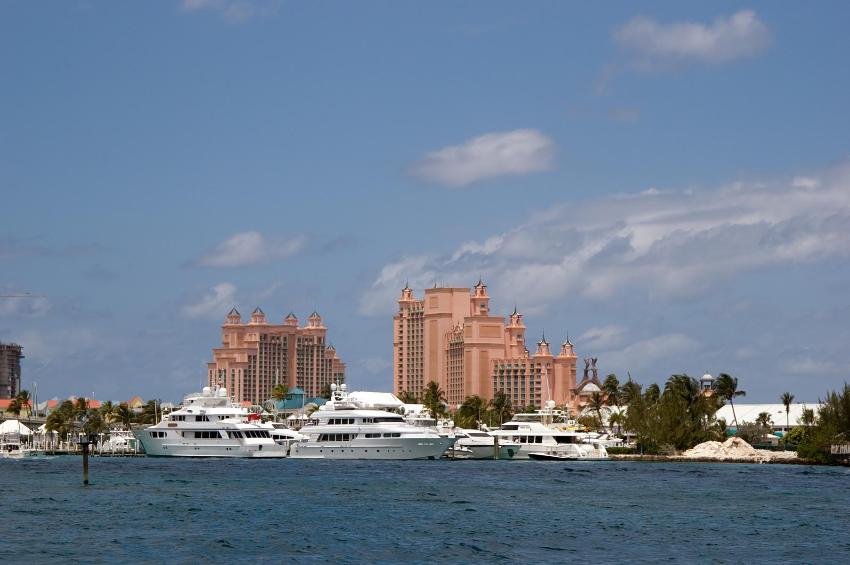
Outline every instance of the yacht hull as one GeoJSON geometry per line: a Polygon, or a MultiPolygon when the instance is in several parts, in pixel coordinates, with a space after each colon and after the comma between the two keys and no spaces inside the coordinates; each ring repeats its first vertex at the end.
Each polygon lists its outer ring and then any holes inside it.
{"type": "Polygon", "coordinates": [[[371,442],[367,440],[357,440],[349,442],[299,442],[292,445],[290,449],[290,458],[300,459],[401,460],[430,459],[439,459],[442,455],[454,442],[456,438],[395,438],[390,440],[384,439],[371,442]]]}
{"type": "Polygon", "coordinates": [[[272,445],[242,445],[237,442],[224,441],[212,443],[190,442],[157,441],[140,432],[135,435],[141,443],[147,456],[154,457],[198,457],[243,458],[283,458],[287,456],[287,452],[285,448],[276,444],[272,445]]]}

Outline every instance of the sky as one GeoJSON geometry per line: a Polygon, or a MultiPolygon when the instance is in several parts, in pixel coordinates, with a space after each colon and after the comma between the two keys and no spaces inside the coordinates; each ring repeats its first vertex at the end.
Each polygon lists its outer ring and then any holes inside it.
{"type": "Polygon", "coordinates": [[[0,9],[0,296],[31,294],[28,298],[0,298],[0,340],[24,345],[23,387],[37,383],[40,399],[77,395],[124,401],[135,394],[175,401],[201,386],[225,316],[234,305],[246,316],[259,305],[273,322],[293,311],[303,322],[314,309],[322,315],[354,389],[392,390],[392,316],[406,280],[420,297],[427,286],[472,286],[481,276],[489,287],[493,314],[524,313],[529,342],[572,340],[579,357],[598,357],[600,373],[661,384],[672,374],[731,373],[750,402],[777,402],[785,390],[810,403],[844,384],[850,372],[850,144],[847,2],[580,3],[576,2],[305,2],[266,0],[163,0],[143,3],[5,0],[0,9]]]}

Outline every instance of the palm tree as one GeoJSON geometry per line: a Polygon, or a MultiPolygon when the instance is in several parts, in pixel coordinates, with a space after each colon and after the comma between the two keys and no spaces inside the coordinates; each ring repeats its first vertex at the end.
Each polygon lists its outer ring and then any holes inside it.
{"type": "Polygon", "coordinates": [[[31,418],[32,415],[32,409],[30,408],[30,404],[31,398],[30,393],[26,390],[21,390],[16,397],[18,401],[21,410],[27,410],[31,418]]]}
{"type": "Polygon", "coordinates": [[[646,390],[644,394],[647,402],[652,405],[656,404],[659,401],[661,393],[659,385],[657,383],[653,383],[648,385],[646,390]]]}
{"type": "Polygon", "coordinates": [[[133,416],[133,412],[129,407],[127,403],[120,403],[114,410],[114,415],[123,426],[128,430],[131,428],[131,424],[133,416]]]}
{"type": "Polygon", "coordinates": [[[602,393],[598,392],[593,392],[590,397],[588,403],[588,407],[595,412],[596,412],[600,428],[604,428],[604,425],[602,417],[601,410],[606,404],[605,398],[603,397],[602,393]]]}
{"type": "Polygon", "coordinates": [[[19,397],[14,397],[11,401],[8,407],[8,411],[12,413],[17,419],[21,412],[23,407],[19,397]]]}
{"type": "Polygon", "coordinates": [[[426,386],[423,402],[426,408],[428,408],[432,416],[436,419],[445,413],[444,404],[446,400],[444,392],[435,381],[430,381],[426,386]]]}
{"type": "Polygon", "coordinates": [[[329,400],[331,400],[330,399],[332,395],[332,391],[330,383],[325,383],[320,391],[320,392],[319,396],[324,399],[329,400]]]}
{"type": "Polygon", "coordinates": [[[786,413],[786,434],[789,427],[789,420],[790,406],[794,400],[794,395],[788,392],[784,392],[781,396],[781,400],[785,407],[786,413]]]}
{"type": "Polygon", "coordinates": [[[512,415],[513,406],[510,400],[503,390],[500,390],[495,392],[494,396],[489,403],[490,407],[499,418],[499,426],[501,426],[504,420],[510,418],[512,415]]]}
{"type": "Polygon", "coordinates": [[[756,424],[767,428],[772,428],[772,422],[770,414],[767,412],[760,412],[755,421],[756,424]]]}
{"type": "Polygon", "coordinates": [[[401,401],[406,404],[415,404],[419,403],[417,397],[412,393],[408,391],[401,391],[398,396],[401,401]]]}
{"type": "Polygon", "coordinates": [[[602,385],[602,389],[606,396],[606,400],[609,406],[611,405],[616,406],[619,410],[620,402],[620,383],[616,375],[612,373],[608,375],[602,385]]]}
{"type": "Polygon", "coordinates": [[[278,403],[286,400],[289,394],[289,389],[287,385],[282,383],[274,386],[271,393],[271,396],[274,401],[273,403],[274,420],[277,421],[278,417],[278,403]]]}
{"type": "Polygon", "coordinates": [[[100,409],[100,413],[103,419],[105,424],[109,424],[115,416],[115,411],[116,407],[112,401],[107,400],[103,402],[100,409]]]}
{"type": "Polygon", "coordinates": [[[613,433],[618,433],[621,429],[625,419],[622,413],[616,412],[610,414],[608,420],[609,425],[611,428],[613,433]],[[613,431],[616,424],[618,432],[613,431]]]}
{"type": "Polygon", "coordinates": [[[479,395],[474,395],[466,398],[458,410],[455,416],[455,420],[458,426],[462,428],[476,428],[480,425],[482,413],[486,412],[486,403],[479,395]]]}
{"type": "Polygon", "coordinates": [[[742,390],[738,390],[738,379],[726,373],[720,373],[715,382],[715,390],[720,397],[728,401],[732,407],[734,423],[737,429],[738,424],[735,412],[733,400],[736,397],[741,396],[745,396],[746,392],[742,390]]]}

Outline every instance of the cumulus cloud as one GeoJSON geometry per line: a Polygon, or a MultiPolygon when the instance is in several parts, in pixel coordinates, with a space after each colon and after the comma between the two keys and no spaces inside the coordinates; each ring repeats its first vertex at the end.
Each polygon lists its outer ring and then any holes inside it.
{"type": "Polygon", "coordinates": [[[185,12],[192,13],[206,11],[218,13],[224,20],[233,23],[240,23],[255,18],[269,16],[275,14],[280,6],[280,0],[180,0],[180,8],[185,12]]]}
{"type": "Polygon", "coordinates": [[[305,238],[301,236],[289,239],[273,238],[267,238],[262,234],[256,231],[248,231],[234,234],[219,245],[213,250],[197,261],[197,265],[212,267],[235,267],[252,265],[290,256],[295,254],[304,248],[305,238]]]}
{"type": "Polygon", "coordinates": [[[449,146],[429,153],[421,160],[411,167],[411,173],[415,176],[429,182],[450,187],[462,187],[482,180],[509,175],[519,175],[548,170],[554,165],[554,142],[547,136],[535,129],[519,129],[506,132],[488,133],[469,140],[462,144],[449,146]]]}
{"type": "Polygon", "coordinates": [[[237,287],[229,282],[224,282],[210,288],[197,302],[183,306],[182,311],[183,316],[187,318],[212,318],[210,319],[222,318],[234,306],[237,287]]]}
{"type": "Polygon", "coordinates": [[[728,17],[720,17],[710,24],[690,22],[677,22],[665,24],[644,16],[635,17],[615,31],[613,39],[633,56],[638,66],[649,69],[687,63],[719,64],[743,58],[752,57],[764,51],[769,43],[770,35],[767,27],[752,10],[741,10],[728,17]]]}
{"type": "Polygon", "coordinates": [[[524,308],[544,307],[571,297],[604,301],[621,292],[663,302],[701,295],[723,281],[760,269],[850,255],[850,162],[806,179],[817,178],[817,183],[799,181],[800,177],[754,182],[737,182],[707,190],[643,190],[602,198],[579,205],[563,205],[532,215],[529,220],[504,232],[484,237],[480,242],[462,242],[453,250],[404,258],[385,265],[371,287],[362,296],[361,313],[382,315],[393,311],[399,290],[408,279],[413,288],[429,287],[434,281],[471,281],[482,275],[489,279],[493,294],[521,302],[524,308]]]}

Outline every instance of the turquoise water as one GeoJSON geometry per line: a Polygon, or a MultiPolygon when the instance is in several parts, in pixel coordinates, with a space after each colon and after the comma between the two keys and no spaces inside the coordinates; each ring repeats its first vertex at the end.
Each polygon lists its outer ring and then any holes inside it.
{"type": "Polygon", "coordinates": [[[58,457],[50,460],[0,461],[1,554],[4,562],[226,562],[482,562],[499,561],[538,562],[591,561],[847,562],[850,550],[850,469],[806,466],[612,462],[452,461],[385,462],[277,460],[91,459],[91,486],[82,487],[80,458],[58,457]]]}

